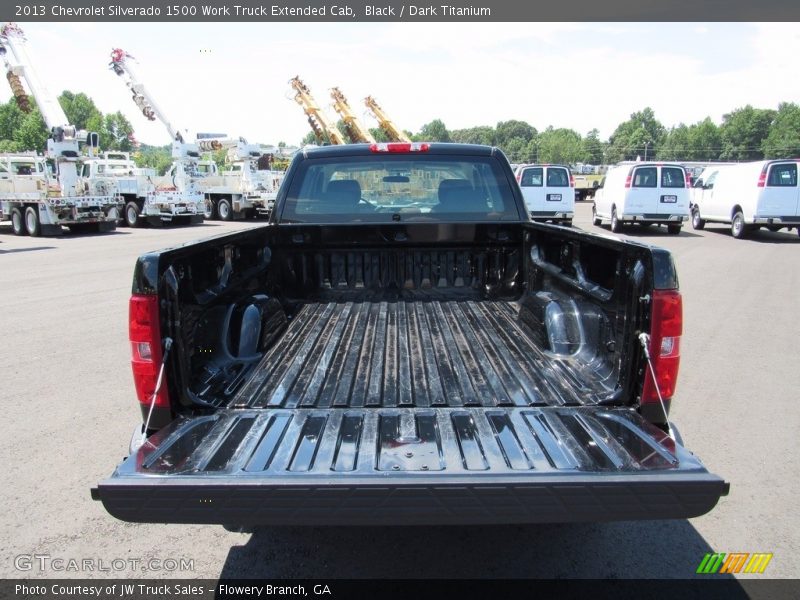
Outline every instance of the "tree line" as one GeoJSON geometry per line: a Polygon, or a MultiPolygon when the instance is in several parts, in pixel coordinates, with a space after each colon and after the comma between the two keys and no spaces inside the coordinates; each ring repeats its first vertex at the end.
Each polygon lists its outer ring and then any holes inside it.
{"type": "MultiPolygon", "coordinates": [[[[719,126],[709,118],[690,125],[682,124],[668,128],[659,121],[650,106],[631,114],[629,119],[619,124],[607,140],[602,140],[596,128],[583,135],[573,129],[549,127],[540,131],[523,120],[499,121],[496,126],[482,126],[449,130],[441,118],[424,124],[418,133],[407,132],[413,140],[483,144],[500,147],[512,163],[533,162],[576,164],[611,164],[622,160],[651,159],[697,161],[749,161],[767,158],[800,157],[800,106],[789,102],[780,104],[777,110],[755,108],[749,105],[725,114],[719,126]]],[[[378,141],[388,141],[381,129],[369,129],[378,141]]],[[[302,143],[315,143],[314,135],[310,132],[302,143]]],[[[337,125],[345,134],[341,120],[337,125]]]]}
{"type": "MultiPolygon", "coordinates": [[[[100,147],[104,150],[133,151],[135,144],[132,125],[120,111],[104,115],[86,94],[65,91],[57,98],[69,121],[75,128],[99,133],[100,147]]],[[[49,132],[35,103],[30,104],[34,107],[27,114],[19,108],[16,99],[12,98],[7,102],[0,105],[0,152],[43,151],[46,147],[49,132]]]]}
{"type": "MultiPolygon", "coordinates": [[[[619,124],[607,140],[602,140],[596,128],[583,135],[573,129],[549,127],[541,131],[522,120],[499,121],[496,125],[449,130],[442,119],[435,119],[421,127],[417,133],[406,132],[415,141],[472,143],[496,146],[503,150],[512,163],[539,162],[573,164],[610,164],[623,160],[650,159],[698,161],[748,161],[766,158],[800,158],[800,105],[785,101],[775,110],[745,106],[725,114],[719,126],[709,118],[689,125],[683,124],[667,128],[659,121],[650,107],[632,113],[629,119],[619,124]]],[[[64,91],[58,99],[70,123],[81,129],[98,132],[101,150],[130,151],[139,166],[153,167],[162,174],[171,164],[170,147],[140,145],[135,140],[131,123],[120,111],[103,115],[87,94],[64,91]]],[[[7,103],[0,103],[0,152],[43,151],[49,133],[37,108],[25,114],[12,97],[7,103]]],[[[373,127],[370,131],[378,141],[388,141],[384,131],[373,127]]],[[[301,143],[317,143],[313,133],[309,132],[301,143]]],[[[221,164],[224,160],[224,153],[213,157],[221,164]]],[[[344,124],[340,120],[337,125],[344,135],[344,124]]]]}

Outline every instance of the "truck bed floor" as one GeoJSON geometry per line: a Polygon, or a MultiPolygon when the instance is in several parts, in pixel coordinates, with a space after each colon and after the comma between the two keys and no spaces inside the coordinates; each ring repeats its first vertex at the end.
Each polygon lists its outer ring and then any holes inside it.
{"type": "Polygon", "coordinates": [[[236,407],[300,408],[514,406],[555,406],[591,404],[608,394],[591,368],[575,360],[550,356],[536,345],[528,327],[517,318],[518,307],[515,302],[482,300],[379,300],[365,301],[307,303],[299,309],[280,342],[259,363],[249,381],[229,404],[236,407]]]}

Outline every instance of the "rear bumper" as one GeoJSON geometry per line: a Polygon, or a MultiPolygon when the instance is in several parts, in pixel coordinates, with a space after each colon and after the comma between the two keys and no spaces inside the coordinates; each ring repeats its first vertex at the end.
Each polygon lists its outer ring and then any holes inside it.
{"type": "Polygon", "coordinates": [[[572,221],[574,217],[574,211],[531,211],[530,214],[531,219],[535,221],[572,221]]]}
{"type": "Polygon", "coordinates": [[[629,222],[669,223],[673,223],[678,224],[689,220],[689,215],[685,214],[654,214],[624,214],[619,217],[620,221],[629,222]]]}
{"type": "Polygon", "coordinates": [[[720,496],[728,494],[728,484],[713,475],[699,474],[678,479],[673,476],[644,475],[636,478],[598,475],[539,478],[535,481],[513,478],[476,477],[456,479],[428,477],[421,481],[404,483],[388,481],[382,484],[352,481],[345,486],[322,478],[303,484],[278,478],[254,483],[189,480],[163,485],[156,481],[132,486],[113,480],[104,481],[91,493],[115,518],[131,522],[224,524],[245,525],[390,525],[542,523],[691,518],[707,513],[716,505],[720,496]]]}
{"type": "Polygon", "coordinates": [[[148,215],[143,217],[150,226],[155,226],[172,223],[181,224],[198,224],[203,223],[204,219],[203,214],[183,213],[185,214],[163,215],[148,215]]]}
{"type": "Polygon", "coordinates": [[[754,217],[752,223],[758,225],[788,226],[796,226],[800,225],[800,215],[794,216],[782,216],[768,217],[758,216],[754,217]]]}

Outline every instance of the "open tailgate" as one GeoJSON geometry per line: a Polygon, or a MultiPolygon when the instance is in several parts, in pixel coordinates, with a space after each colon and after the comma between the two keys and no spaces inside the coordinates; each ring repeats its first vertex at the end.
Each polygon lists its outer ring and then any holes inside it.
{"type": "Polygon", "coordinates": [[[707,471],[695,456],[631,410],[616,408],[440,408],[223,410],[211,416],[180,419],[155,435],[91,493],[114,517],[131,522],[318,525],[325,524],[419,524],[520,523],[685,518],[706,514],[728,490],[728,483],[707,471]]]}

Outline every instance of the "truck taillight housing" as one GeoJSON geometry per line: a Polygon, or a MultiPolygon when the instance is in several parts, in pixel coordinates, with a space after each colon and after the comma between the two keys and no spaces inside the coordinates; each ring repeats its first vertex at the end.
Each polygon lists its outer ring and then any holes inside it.
{"type": "MultiPolygon", "coordinates": [[[[135,294],[130,297],[129,308],[129,338],[131,346],[131,360],[134,382],[138,400],[142,404],[149,407],[157,381],[162,359],[161,339],[159,321],[158,299],[156,295],[145,295],[135,294]]],[[[169,407],[170,403],[165,378],[155,400],[155,407],[169,407]]]]}
{"type": "Polygon", "coordinates": [[[757,183],[757,187],[761,187],[762,188],[766,186],[767,173],[768,169],[768,165],[764,165],[761,172],[757,183]]]}
{"type": "Polygon", "coordinates": [[[371,152],[405,153],[416,152],[424,152],[428,151],[430,147],[430,143],[424,143],[414,142],[410,143],[402,142],[392,142],[388,143],[374,143],[369,146],[371,152]]]}
{"type": "Polygon", "coordinates": [[[570,182],[569,184],[571,188],[575,188],[575,179],[573,174],[571,173],[570,172],[569,182],[570,182]]]}
{"type": "Polygon", "coordinates": [[[656,377],[655,383],[649,369],[647,371],[642,394],[642,403],[659,403],[659,398],[656,392],[656,386],[665,401],[671,398],[675,392],[680,360],[680,341],[682,333],[682,299],[679,290],[654,290],[652,304],[650,342],[649,351],[656,377]]]}
{"type": "Polygon", "coordinates": [[[626,189],[631,188],[632,184],[633,169],[631,169],[626,177],[625,183],[625,187],[626,189]]]}

